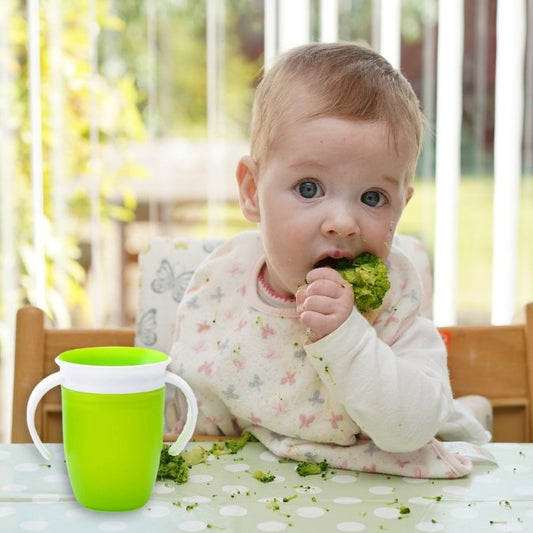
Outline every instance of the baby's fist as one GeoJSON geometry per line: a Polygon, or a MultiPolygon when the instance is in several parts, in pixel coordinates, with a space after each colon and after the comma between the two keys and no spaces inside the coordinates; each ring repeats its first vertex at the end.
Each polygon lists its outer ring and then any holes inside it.
{"type": "Polygon", "coordinates": [[[351,314],[354,304],[353,292],[349,284],[333,269],[326,267],[312,269],[307,276],[307,284],[299,288],[296,294],[296,302],[301,322],[307,329],[310,342],[314,342],[326,336],[338,328],[351,314]]]}

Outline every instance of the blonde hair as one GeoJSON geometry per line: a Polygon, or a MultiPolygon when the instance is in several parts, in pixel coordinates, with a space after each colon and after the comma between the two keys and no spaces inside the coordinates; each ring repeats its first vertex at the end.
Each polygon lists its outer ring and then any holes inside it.
{"type": "Polygon", "coordinates": [[[412,166],[408,180],[412,181],[422,142],[425,121],[417,98],[409,82],[380,55],[371,49],[351,43],[314,43],[295,48],[282,55],[266,73],[258,85],[253,104],[250,136],[251,155],[259,165],[268,157],[270,147],[283,120],[283,112],[295,99],[294,91],[303,90],[312,97],[313,104],[306,117],[335,116],[352,120],[371,121],[386,121],[397,144],[399,134],[405,134],[412,151],[412,166]]]}

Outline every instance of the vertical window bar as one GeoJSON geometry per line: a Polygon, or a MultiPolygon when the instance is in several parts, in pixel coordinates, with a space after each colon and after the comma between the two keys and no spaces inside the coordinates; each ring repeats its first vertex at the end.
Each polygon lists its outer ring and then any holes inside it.
{"type": "Polygon", "coordinates": [[[338,0],[320,0],[320,40],[323,42],[334,42],[338,40],[338,0]]]}
{"type": "Polygon", "coordinates": [[[31,163],[33,242],[33,258],[34,262],[32,275],[34,282],[33,291],[33,301],[39,308],[46,309],[46,280],[44,208],[42,130],[40,44],[40,23],[39,19],[40,11],[39,0],[27,0],[28,28],[29,93],[30,115],[31,163]]]}
{"type": "Polygon", "coordinates": [[[16,256],[15,241],[16,227],[13,204],[14,190],[15,143],[10,131],[12,121],[10,110],[12,108],[11,91],[13,80],[7,67],[13,56],[9,41],[9,32],[12,2],[0,2],[0,57],[6,61],[0,66],[0,251],[0,277],[1,289],[0,294],[2,299],[0,319],[0,357],[1,379],[0,384],[1,392],[0,403],[4,408],[0,430],[0,435],[4,441],[10,442],[13,385],[15,312],[18,306],[16,256]]]}
{"type": "Polygon", "coordinates": [[[400,68],[401,29],[400,31],[401,15],[401,0],[381,0],[380,50],[380,53],[396,68],[400,68]]]}
{"type": "MultiPolygon", "coordinates": [[[[62,45],[63,27],[62,0],[51,0],[49,7],[49,30],[48,34],[49,50],[49,108],[54,111],[50,114],[51,146],[51,191],[53,207],[53,219],[52,226],[55,237],[61,243],[65,242],[68,227],[66,206],[67,202],[66,194],[67,186],[65,171],[65,148],[66,144],[65,127],[65,96],[62,71],[63,60],[62,45]]],[[[56,254],[53,258],[57,292],[62,295],[66,295],[66,267],[64,254],[56,254]]],[[[70,327],[70,316],[65,304],[60,309],[57,303],[54,308],[54,316],[59,327],[70,327]]]]}
{"type": "Polygon", "coordinates": [[[287,1],[279,2],[279,52],[283,52],[295,46],[301,45],[309,42],[310,38],[310,5],[309,0],[293,0],[287,1]]]}
{"type": "Polygon", "coordinates": [[[224,218],[222,210],[225,191],[225,180],[221,178],[220,172],[224,165],[225,150],[223,143],[224,133],[221,129],[224,115],[225,75],[225,16],[224,3],[219,0],[207,0],[206,6],[207,28],[207,118],[208,140],[208,158],[207,167],[208,177],[207,181],[208,235],[213,237],[224,233],[224,218]]]}
{"type": "Polygon", "coordinates": [[[464,27],[463,0],[458,0],[439,1],[438,32],[437,82],[436,128],[436,210],[434,260],[434,320],[439,325],[450,325],[456,323],[457,243],[458,192],[461,173],[460,154],[462,115],[462,75],[464,27]]]}
{"type": "Polygon", "coordinates": [[[380,45],[381,34],[381,16],[382,0],[372,0],[371,9],[371,28],[370,43],[372,48],[379,51],[381,44],[380,45]]]}
{"type": "Polygon", "coordinates": [[[266,71],[271,66],[278,53],[278,8],[277,10],[278,0],[264,0],[264,65],[266,71]]]}
{"type": "Polygon", "coordinates": [[[98,85],[98,26],[96,14],[96,0],[90,0],[88,6],[89,57],[89,86],[90,92],[89,127],[90,145],[89,178],[90,209],[91,217],[90,225],[91,245],[91,273],[92,277],[91,296],[92,321],[94,327],[101,327],[103,323],[103,293],[101,221],[100,212],[100,191],[101,179],[100,175],[99,130],[98,85]]]}
{"type": "MultiPolygon", "coordinates": [[[[423,21],[422,68],[422,91],[421,98],[422,108],[429,124],[435,125],[435,106],[436,66],[435,62],[437,35],[437,12],[429,5],[424,3],[423,21]]],[[[425,243],[431,242],[433,237],[434,214],[433,205],[434,196],[431,188],[425,187],[417,190],[416,195],[421,195],[422,217],[421,221],[420,236],[425,243]]],[[[426,136],[419,166],[419,175],[423,183],[432,183],[434,178],[435,160],[435,148],[433,136],[429,132],[426,136]]]]}
{"type": "Polygon", "coordinates": [[[498,1],[497,6],[497,35],[495,97],[494,179],[493,224],[493,264],[491,321],[496,324],[510,323],[515,311],[517,260],[518,209],[520,192],[522,135],[524,104],[524,75],[526,6],[524,0],[516,0],[512,2],[498,1]]]}
{"type": "MultiPolygon", "coordinates": [[[[148,142],[150,146],[156,147],[155,131],[157,102],[157,77],[156,60],[157,54],[156,45],[157,33],[157,3],[149,1],[145,3],[146,9],[147,49],[147,122],[148,142]]],[[[148,205],[148,213],[149,225],[155,232],[159,222],[158,204],[154,199],[152,192],[149,192],[148,205]]],[[[151,165],[149,169],[150,174],[150,178],[153,178],[153,168],[151,165]]]]}

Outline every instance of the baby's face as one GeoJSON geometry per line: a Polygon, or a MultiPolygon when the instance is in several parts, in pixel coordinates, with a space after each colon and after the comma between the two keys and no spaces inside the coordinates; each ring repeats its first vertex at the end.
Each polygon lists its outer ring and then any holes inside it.
{"type": "Polygon", "coordinates": [[[389,253],[392,240],[399,218],[413,191],[406,183],[412,157],[406,140],[400,136],[396,144],[386,123],[378,122],[362,122],[327,116],[287,121],[280,128],[274,145],[270,147],[268,159],[262,164],[255,181],[256,187],[257,218],[263,237],[266,254],[265,279],[277,294],[292,296],[303,282],[308,272],[318,264],[328,264],[328,258],[354,257],[364,252],[370,252],[385,259],[389,253]]]}

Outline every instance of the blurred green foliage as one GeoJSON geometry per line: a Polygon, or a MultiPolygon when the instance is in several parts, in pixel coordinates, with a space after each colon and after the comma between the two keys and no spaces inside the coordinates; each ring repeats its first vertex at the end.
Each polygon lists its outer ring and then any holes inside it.
{"type": "MultiPolygon", "coordinates": [[[[116,3],[116,14],[124,23],[124,31],[103,31],[100,40],[103,73],[110,79],[119,79],[128,73],[134,75],[139,98],[138,106],[153,135],[194,138],[205,138],[207,131],[207,2],[192,0],[164,0],[150,4],[139,0],[124,0],[116,3]]],[[[263,40],[263,0],[226,0],[217,4],[218,31],[215,61],[218,66],[216,82],[218,86],[217,100],[223,120],[221,132],[226,139],[247,137],[249,115],[253,94],[253,86],[262,64],[263,40]]]]}
{"type": "MultiPolygon", "coordinates": [[[[44,219],[42,225],[46,257],[46,306],[50,315],[68,317],[67,308],[87,305],[84,286],[85,272],[80,263],[80,244],[91,213],[90,197],[96,195],[98,208],[103,225],[111,219],[132,220],[136,205],[135,197],[124,184],[123,176],[142,175],[142,170],[129,163],[126,151],[130,142],[145,139],[145,129],[138,107],[138,92],[132,77],[124,76],[119,79],[111,79],[91,70],[88,0],[72,0],[60,3],[59,18],[52,18],[54,3],[50,0],[42,0],[40,4],[40,44],[43,200],[44,219]],[[99,152],[112,146],[123,154],[122,163],[114,168],[100,165],[99,152]],[[98,145],[95,153],[94,138],[98,145]]],[[[7,138],[15,155],[11,183],[14,221],[18,256],[15,260],[19,274],[20,291],[19,302],[35,302],[35,264],[32,227],[33,222],[31,167],[32,144],[29,93],[28,19],[25,0],[5,0],[9,19],[9,56],[1,64],[7,71],[9,83],[10,118],[7,138]]],[[[124,22],[111,12],[110,0],[96,0],[96,22],[99,27],[117,33],[124,32],[124,22]]]]}
{"type": "MultiPolygon", "coordinates": [[[[132,221],[138,201],[129,186],[132,180],[146,178],[148,173],[131,162],[130,152],[136,144],[149,138],[174,137],[205,138],[207,134],[207,3],[194,0],[163,0],[149,3],[143,0],[41,0],[39,4],[44,214],[42,225],[46,251],[46,304],[49,315],[67,319],[75,308],[87,309],[86,273],[91,257],[82,257],[83,243],[89,239],[91,218],[95,215],[95,195],[102,233],[111,220],[132,221]],[[96,49],[89,33],[96,27],[96,49]]],[[[10,118],[8,137],[15,160],[11,187],[17,247],[16,269],[19,279],[18,303],[35,302],[35,269],[38,263],[33,247],[31,161],[32,150],[30,112],[27,2],[23,0],[3,0],[7,4],[9,57],[0,62],[0,68],[8,69],[10,118]]],[[[246,137],[254,84],[262,63],[263,2],[259,0],[227,0],[218,4],[216,64],[218,113],[217,136],[227,139],[246,137]]]]}

